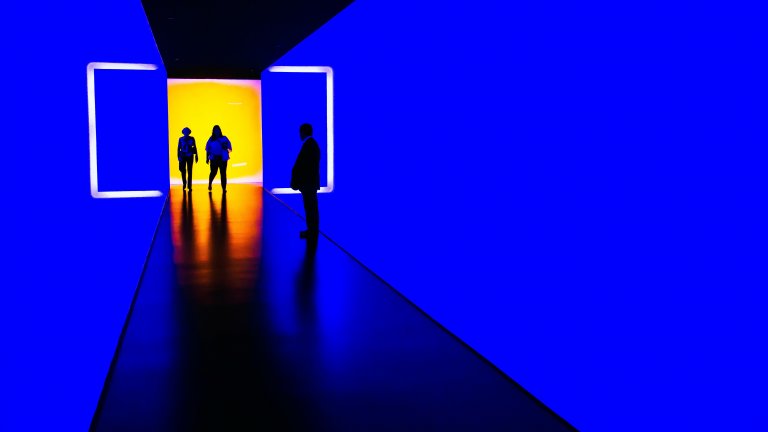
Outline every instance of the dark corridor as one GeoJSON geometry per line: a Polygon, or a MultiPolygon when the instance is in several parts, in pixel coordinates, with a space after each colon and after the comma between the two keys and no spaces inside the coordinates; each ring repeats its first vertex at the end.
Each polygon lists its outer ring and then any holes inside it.
{"type": "Polygon", "coordinates": [[[573,429],[323,236],[315,243],[306,243],[297,236],[304,222],[278,200],[255,185],[232,185],[228,194],[201,190],[188,194],[173,190],[161,221],[130,320],[91,430],[104,431],[238,431],[242,430],[307,431],[564,431],[573,429]]]}

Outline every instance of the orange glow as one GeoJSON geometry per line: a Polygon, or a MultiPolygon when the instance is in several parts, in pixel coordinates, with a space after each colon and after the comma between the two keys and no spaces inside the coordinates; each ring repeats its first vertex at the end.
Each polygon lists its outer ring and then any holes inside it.
{"type": "Polygon", "coordinates": [[[258,264],[261,252],[262,222],[262,190],[260,186],[250,185],[232,185],[227,194],[215,193],[211,194],[202,188],[191,192],[182,192],[179,188],[171,190],[170,203],[174,265],[185,270],[178,272],[180,287],[194,286],[195,290],[188,293],[200,304],[210,304],[222,299],[238,303],[248,301],[258,273],[258,264]]]}
{"type": "Polygon", "coordinates": [[[233,150],[228,166],[227,173],[228,183],[262,183],[261,81],[251,80],[190,80],[168,79],[170,183],[181,185],[181,174],[178,168],[177,149],[178,140],[184,127],[189,127],[198,146],[199,163],[195,164],[193,170],[194,184],[207,184],[209,169],[205,162],[205,146],[214,125],[218,124],[232,143],[233,150]]]}

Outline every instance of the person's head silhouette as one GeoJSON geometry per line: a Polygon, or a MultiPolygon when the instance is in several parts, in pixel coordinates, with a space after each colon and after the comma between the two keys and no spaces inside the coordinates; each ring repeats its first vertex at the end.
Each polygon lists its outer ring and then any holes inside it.
{"type": "Polygon", "coordinates": [[[219,125],[216,125],[213,127],[211,139],[217,139],[223,137],[221,129],[219,125]]]}
{"type": "Polygon", "coordinates": [[[313,132],[311,124],[305,123],[300,126],[300,136],[302,140],[303,140],[311,136],[312,136],[313,132]]]}
{"type": "Polygon", "coordinates": [[[187,127],[185,127],[182,131],[183,135],[186,137],[190,135],[191,133],[191,129],[187,127]]]}

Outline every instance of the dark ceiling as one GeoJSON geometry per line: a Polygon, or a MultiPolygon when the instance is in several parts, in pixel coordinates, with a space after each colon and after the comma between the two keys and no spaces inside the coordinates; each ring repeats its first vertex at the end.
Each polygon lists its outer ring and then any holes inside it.
{"type": "Polygon", "coordinates": [[[169,78],[208,78],[259,79],[261,72],[354,1],[352,0],[142,0],[143,5],[165,65],[169,78]]]}

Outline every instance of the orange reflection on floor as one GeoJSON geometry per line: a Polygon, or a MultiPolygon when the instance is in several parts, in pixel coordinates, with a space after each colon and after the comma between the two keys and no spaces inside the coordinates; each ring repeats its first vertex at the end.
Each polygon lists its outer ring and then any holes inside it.
{"type": "Polygon", "coordinates": [[[185,270],[178,273],[180,287],[196,287],[189,294],[195,296],[195,301],[203,303],[238,303],[246,301],[258,276],[261,249],[262,221],[262,189],[259,185],[229,185],[227,194],[223,194],[219,188],[210,193],[204,188],[197,188],[192,192],[184,192],[179,188],[173,187],[170,196],[172,235],[174,250],[174,262],[177,268],[185,270]]]}

